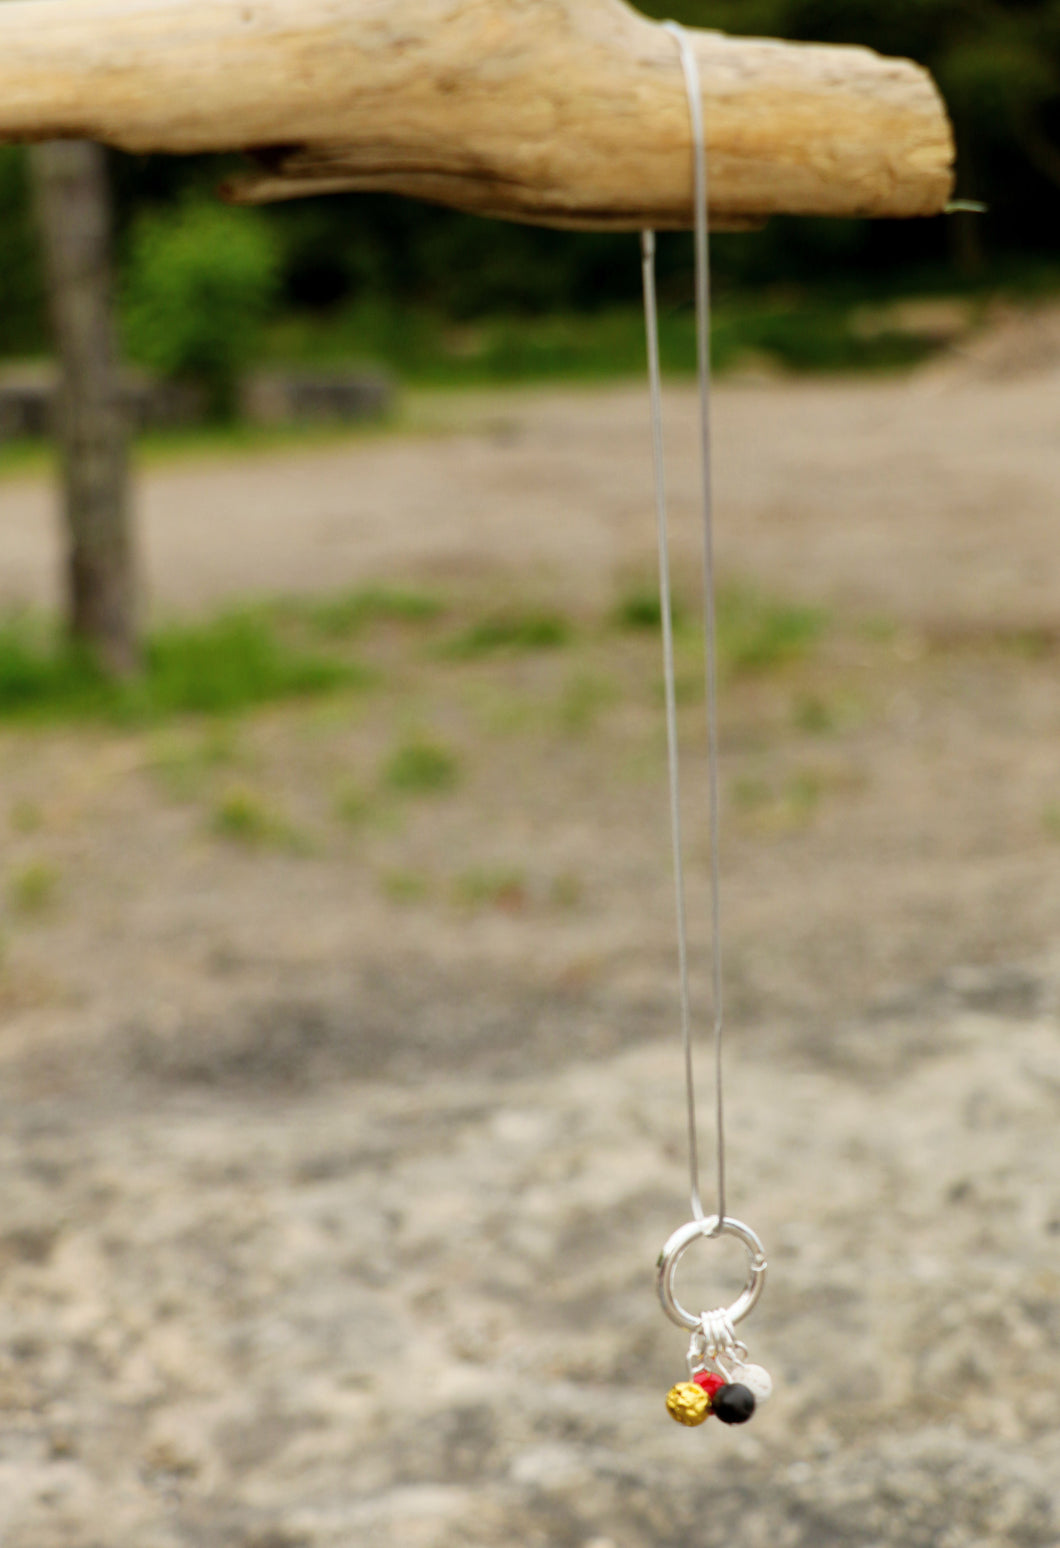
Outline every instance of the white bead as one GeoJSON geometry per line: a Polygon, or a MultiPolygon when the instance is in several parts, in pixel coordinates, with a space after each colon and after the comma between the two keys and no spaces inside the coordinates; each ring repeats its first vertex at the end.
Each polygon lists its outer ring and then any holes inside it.
{"type": "Polygon", "coordinates": [[[735,1366],[732,1375],[733,1383],[742,1384],[750,1390],[758,1403],[765,1403],[773,1393],[773,1382],[768,1372],[759,1365],[751,1364],[735,1366]]]}

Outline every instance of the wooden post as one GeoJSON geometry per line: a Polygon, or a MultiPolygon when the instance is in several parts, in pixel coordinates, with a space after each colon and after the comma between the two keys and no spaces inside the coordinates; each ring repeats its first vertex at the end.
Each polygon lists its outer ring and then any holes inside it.
{"type": "MultiPolygon", "coordinates": [[[[674,40],[620,0],[70,0],[10,0],[0,6],[0,140],[85,136],[134,152],[248,151],[257,157],[260,171],[230,185],[231,197],[256,201],[350,189],[392,191],[502,218],[587,230],[691,225],[691,152],[687,107],[674,40]]],[[[715,224],[752,221],[777,213],[902,217],[938,213],[951,195],[953,142],[944,108],[927,73],[907,61],[884,59],[864,48],[794,44],[693,33],[702,76],[715,224]]]]}
{"type": "Polygon", "coordinates": [[[98,146],[82,141],[44,143],[33,148],[32,166],[39,223],[42,235],[53,329],[61,365],[58,429],[63,464],[64,512],[67,542],[66,615],[71,636],[89,647],[103,668],[114,675],[129,675],[138,665],[133,548],[128,491],[127,437],[113,334],[108,191],[104,153],[98,146]]]}

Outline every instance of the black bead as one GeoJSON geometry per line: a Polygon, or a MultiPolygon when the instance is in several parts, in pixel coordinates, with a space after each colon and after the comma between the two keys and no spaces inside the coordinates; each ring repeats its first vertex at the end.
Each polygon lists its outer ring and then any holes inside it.
{"type": "Polygon", "coordinates": [[[737,1425],[745,1423],[752,1417],[756,1407],[755,1395],[744,1385],[737,1383],[731,1383],[719,1389],[712,1400],[712,1413],[723,1423],[730,1425],[737,1425]]]}

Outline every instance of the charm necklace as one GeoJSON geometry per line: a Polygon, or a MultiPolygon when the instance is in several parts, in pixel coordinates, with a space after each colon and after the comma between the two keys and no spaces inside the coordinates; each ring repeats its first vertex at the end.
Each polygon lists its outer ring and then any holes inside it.
{"type": "Polygon", "coordinates": [[[682,1033],[687,1109],[691,1220],[671,1234],[658,1259],[658,1292],[666,1316],[689,1334],[688,1379],[673,1386],[665,1401],[672,1418],[686,1426],[699,1426],[713,1415],[727,1425],[744,1424],[772,1393],[772,1380],[763,1368],[750,1363],[747,1348],[734,1329],[753,1310],[763,1289],[767,1265],[762,1243],[752,1228],[727,1214],[723,1069],[724,1015],[721,946],[719,834],[720,830],[717,689],[717,640],[713,546],[713,511],[710,415],[710,294],[707,165],[698,62],[685,32],[676,22],[663,24],[679,48],[692,125],[694,172],[697,336],[702,477],[704,615],[706,654],[716,1155],[716,1209],[706,1216],[701,1198],[688,965],[687,928],[682,841],[672,608],[655,270],[655,236],[651,230],[642,232],[642,256],[659,552],[660,598],[682,1033]],[[748,1276],[741,1294],[730,1306],[696,1314],[686,1310],[676,1298],[673,1279],[682,1256],[694,1242],[734,1236],[748,1251],[748,1276]]]}

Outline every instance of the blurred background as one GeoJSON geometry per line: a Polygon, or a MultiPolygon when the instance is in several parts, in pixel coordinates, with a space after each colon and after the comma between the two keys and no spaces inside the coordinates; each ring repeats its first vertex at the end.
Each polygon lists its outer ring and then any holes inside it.
{"type": "MultiPolygon", "coordinates": [[[[686,1350],[653,1299],[654,1255],[687,1211],[650,456],[637,240],[507,226],[391,198],[335,197],[248,211],[214,199],[227,163],[0,147],[0,1530],[8,1548],[315,1548],[320,1545],[825,1548],[1054,1548],[1060,1541],[1060,1184],[1054,1150],[1060,1090],[1060,258],[1060,7],[1055,0],[690,0],[649,11],[738,33],[865,44],[932,69],[957,127],[960,196],[986,211],[904,223],[786,220],[713,239],[716,483],[732,1208],[767,1240],[772,1279],[746,1336],[778,1394],[745,1431],[679,1431],[662,1407],[686,1350]],[[103,380],[101,420],[60,414],[64,381],[103,380]]],[[[659,241],[696,1025],[710,1027],[692,244],[676,234],[659,241]]],[[[683,1267],[682,1299],[730,1299],[744,1266],[720,1247],[683,1267]]]]}

